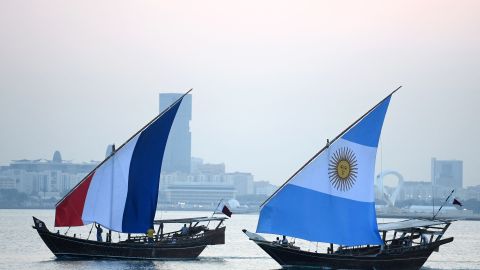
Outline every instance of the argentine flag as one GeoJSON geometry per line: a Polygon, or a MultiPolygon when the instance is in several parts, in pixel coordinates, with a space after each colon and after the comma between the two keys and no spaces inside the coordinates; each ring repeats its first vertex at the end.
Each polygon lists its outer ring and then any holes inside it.
{"type": "Polygon", "coordinates": [[[374,244],[382,244],[376,221],[374,187],[374,180],[376,153],[379,139],[384,119],[390,100],[389,95],[354,126],[348,130],[311,161],[284,185],[261,209],[257,230],[258,233],[270,233],[290,236],[316,242],[334,243],[348,246],[374,244]]]}

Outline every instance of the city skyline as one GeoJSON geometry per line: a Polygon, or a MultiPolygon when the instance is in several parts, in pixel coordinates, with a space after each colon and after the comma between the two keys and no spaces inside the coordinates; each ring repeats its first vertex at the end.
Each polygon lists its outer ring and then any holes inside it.
{"type": "MultiPolygon", "coordinates": [[[[383,154],[382,144],[380,144],[379,149],[377,155],[377,165],[376,172],[379,173],[381,169],[389,169],[400,170],[397,168],[384,167],[382,158],[383,154]]],[[[425,170],[429,173],[422,176],[417,176],[409,177],[409,179],[414,179],[413,181],[430,181],[430,160],[426,160],[424,166],[425,164],[425,170]]],[[[280,181],[276,181],[271,179],[258,177],[254,171],[250,170],[254,174],[258,180],[267,180],[273,184],[278,185],[284,183],[282,182],[288,178],[286,177],[280,181]]],[[[466,176],[464,182],[465,182],[464,187],[479,185],[480,182],[476,182],[466,176]]],[[[77,162],[101,161],[106,156],[101,156],[96,159],[83,160],[72,157],[68,158],[77,162]]],[[[43,157],[21,157],[16,159],[48,159],[48,155],[43,157]]],[[[206,158],[207,162],[216,163],[222,163],[227,164],[227,162],[219,159],[214,161],[207,160],[206,158]]],[[[249,171],[249,169],[241,169],[229,168],[228,171],[249,171]]],[[[10,161],[0,163],[0,165],[7,165],[15,159],[11,159],[10,161]]],[[[456,160],[463,161],[456,158],[446,157],[448,158],[442,158],[440,159],[456,160]]],[[[195,142],[195,135],[192,135],[191,141],[195,142]]],[[[113,142],[118,146],[124,142],[113,142]]],[[[195,126],[195,121],[191,121],[191,126],[195,126]]],[[[195,149],[195,145],[192,142],[192,149],[195,149]]],[[[301,161],[297,161],[298,164],[302,166],[301,161]]],[[[320,142],[319,150],[322,146],[320,142]]],[[[104,150],[99,151],[94,152],[104,152],[104,150]]],[[[192,154],[192,157],[195,157],[195,154],[192,154]]],[[[386,119],[388,119],[388,111],[387,115],[386,119]]],[[[170,91],[165,93],[172,93],[170,91]]],[[[59,150],[56,147],[55,150],[59,150]]],[[[429,157],[430,159],[435,157],[429,157]]],[[[313,151],[318,151],[314,149],[313,151]]],[[[157,107],[158,109],[158,102],[157,107]]]]}
{"type": "Polygon", "coordinates": [[[182,93],[193,86],[192,154],[212,163],[225,162],[228,171],[250,171],[259,179],[280,185],[327,142],[399,85],[404,86],[393,98],[386,116],[377,158],[377,170],[390,169],[400,171],[409,179],[430,179],[430,158],[464,160],[464,186],[480,185],[478,174],[480,145],[474,143],[480,135],[480,128],[475,124],[480,100],[480,36],[478,32],[480,2],[463,0],[461,4],[445,1],[412,1],[393,3],[369,1],[363,3],[311,2],[246,1],[232,5],[217,1],[179,3],[162,1],[134,4],[106,1],[101,3],[26,2],[7,1],[0,3],[0,32],[2,39],[0,46],[0,112],[2,123],[0,138],[0,165],[21,158],[49,158],[53,150],[61,150],[65,158],[80,161],[103,160],[105,146],[113,143],[119,145],[158,113],[158,93],[167,92],[182,93]]]}

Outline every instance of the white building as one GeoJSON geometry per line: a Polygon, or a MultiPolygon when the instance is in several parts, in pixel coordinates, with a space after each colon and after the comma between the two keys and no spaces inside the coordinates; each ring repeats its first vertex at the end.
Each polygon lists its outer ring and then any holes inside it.
{"type": "Polygon", "coordinates": [[[241,196],[244,195],[249,195],[254,194],[254,183],[253,179],[254,179],[253,175],[250,173],[238,172],[234,172],[232,173],[228,173],[226,174],[226,178],[233,183],[237,192],[237,195],[241,196]]]}
{"type": "Polygon", "coordinates": [[[164,203],[182,203],[192,205],[212,205],[219,202],[222,199],[227,200],[235,197],[236,193],[233,182],[227,179],[224,174],[188,174],[175,172],[177,173],[172,173],[162,174],[160,178],[160,183],[159,202],[164,203]]]}
{"type": "Polygon", "coordinates": [[[5,189],[17,189],[17,183],[15,178],[4,176],[0,176],[0,190],[5,189]]]}
{"type": "Polygon", "coordinates": [[[255,191],[255,195],[262,195],[269,196],[274,193],[277,189],[277,186],[274,185],[269,183],[268,181],[255,181],[254,184],[255,191]]]}
{"type": "Polygon", "coordinates": [[[74,163],[62,160],[60,153],[56,150],[52,160],[18,160],[14,161],[8,166],[2,167],[0,174],[0,189],[15,189],[20,192],[25,193],[29,195],[47,199],[52,197],[57,198],[61,197],[77,184],[80,181],[96,166],[97,162],[83,163],[74,163]]]}

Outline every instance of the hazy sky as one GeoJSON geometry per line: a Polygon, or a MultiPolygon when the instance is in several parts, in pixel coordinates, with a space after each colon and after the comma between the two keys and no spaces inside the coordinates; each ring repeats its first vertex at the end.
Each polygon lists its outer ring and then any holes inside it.
{"type": "Polygon", "coordinates": [[[182,92],[193,87],[193,154],[210,162],[225,162],[228,171],[251,171],[257,179],[280,184],[325,144],[326,139],[333,137],[399,85],[405,86],[393,97],[385,122],[378,158],[382,168],[398,170],[409,180],[430,180],[430,157],[464,160],[464,182],[467,186],[480,184],[478,173],[480,166],[480,130],[478,118],[480,111],[480,1],[233,1],[76,1],[0,0],[0,164],[6,164],[13,159],[51,158],[54,150],[61,150],[64,159],[83,161],[102,159],[108,143],[120,144],[158,112],[158,93],[163,92],[182,92]]]}

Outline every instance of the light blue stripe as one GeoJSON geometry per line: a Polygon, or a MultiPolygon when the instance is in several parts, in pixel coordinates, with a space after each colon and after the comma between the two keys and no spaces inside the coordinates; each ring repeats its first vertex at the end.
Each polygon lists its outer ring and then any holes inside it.
{"type": "Polygon", "coordinates": [[[347,133],[342,136],[343,139],[360,144],[372,147],[377,147],[383,124],[385,115],[390,101],[391,96],[389,96],[372,111],[351,129],[347,133]]]}
{"type": "Polygon", "coordinates": [[[257,233],[267,233],[290,236],[305,239],[310,241],[319,242],[332,243],[351,246],[355,245],[378,244],[382,243],[378,230],[374,203],[362,202],[351,200],[329,195],[294,185],[288,184],[263,207],[261,211],[257,228],[257,233]]]}

